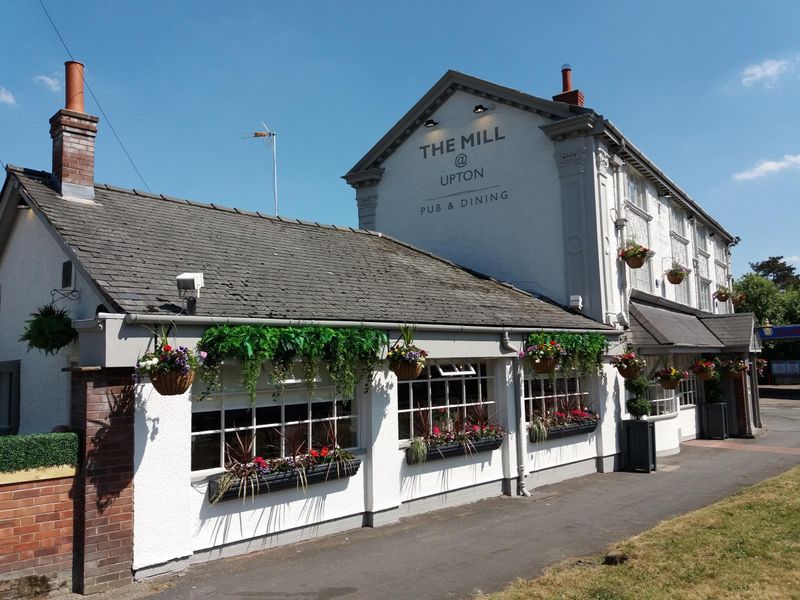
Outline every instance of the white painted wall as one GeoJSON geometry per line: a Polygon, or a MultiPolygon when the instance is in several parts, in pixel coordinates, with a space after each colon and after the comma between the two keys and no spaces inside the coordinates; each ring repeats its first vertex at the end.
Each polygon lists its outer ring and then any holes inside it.
{"type": "Polygon", "coordinates": [[[680,427],[681,423],[677,414],[667,417],[651,417],[647,419],[655,422],[656,451],[658,455],[668,455],[680,453],[681,431],[680,427]]]}
{"type": "MultiPolygon", "coordinates": [[[[21,360],[20,381],[20,433],[48,432],[55,426],[69,424],[70,373],[61,371],[78,358],[77,343],[62,349],[55,355],[48,356],[38,350],[27,351],[27,344],[19,341],[27,321],[38,306],[51,302],[51,290],[61,287],[62,263],[69,259],[58,243],[31,209],[16,211],[16,221],[0,258],[0,361],[21,360]]],[[[74,267],[76,289],[81,293],[78,301],[62,300],[56,305],[69,309],[73,319],[85,319],[93,316],[97,307],[102,301],[92,285],[85,280],[74,267]]]]}
{"type": "Polygon", "coordinates": [[[680,441],[684,441],[697,438],[700,430],[699,420],[700,418],[699,406],[684,406],[679,408],[679,421],[678,425],[680,432],[680,441]]]}
{"type": "Polygon", "coordinates": [[[383,164],[384,176],[374,191],[365,191],[363,195],[378,194],[374,228],[461,264],[523,288],[536,291],[564,302],[565,294],[562,217],[559,180],[552,143],[538,127],[552,121],[538,115],[499,104],[486,113],[474,114],[472,108],[485,100],[464,92],[455,92],[431,117],[440,123],[434,128],[419,127],[383,164]],[[488,143],[462,147],[461,138],[477,132],[486,132],[488,143]],[[447,150],[447,139],[452,139],[452,151],[432,156],[428,145],[444,142],[447,150]],[[472,198],[490,193],[501,195],[496,201],[480,204],[469,202],[472,198]],[[468,181],[449,181],[459,173],[464,177],[475,169],[483,172],[468,181]],[[462,154],[467,164],[457,166],[456,159],[462,154]]]}
{"type": "Polygon", "coordinates": [[[400,464],[401,482],[400,488],[403,502],[503,479],[502,448],[493,451],[468,454],[408,466],[405,461],[405,452],[398,452],[397,459],[400,464]]]}
{"type": "Polygon", "coordinates": [[[191,541],[195,520],[187,507],[191,506],[194,495],[190,486],[190,474],[191,390],[180,396],[161,397],[150,383],[137,385],[134,421],[134,551],[133,570],[192,555],[193,548],[191,541]]]}

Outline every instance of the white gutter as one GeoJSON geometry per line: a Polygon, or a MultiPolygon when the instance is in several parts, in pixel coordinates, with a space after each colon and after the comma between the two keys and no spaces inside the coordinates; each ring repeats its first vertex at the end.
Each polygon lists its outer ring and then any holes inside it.
{"type": "MultiPolygon", "coordinates": [[[[141,324],[164,324],[171,323],[187,325],[257,325],[282,326],[367,327],[382,329],[398,329],[402,323],[394,322],[349,321],[327,320],[292,319],[193,316],[189,315],[163,315],[127,313],[124,317],[125,322],[132,325],[141,324]]],[[[608,336],[619,336],[622,332],[611,329],[593,329],[562,327],[558,328],[483,326],[451,325],[445,324],[415,324],[414,327],[419,331],[437,331],[483,333],[529,333],[533,331],[559,332],[564,331],[579,333],[598,333],[608,336]]],[[[107,314],[101,313],[97,316],[104,319],[107,314]]]]}

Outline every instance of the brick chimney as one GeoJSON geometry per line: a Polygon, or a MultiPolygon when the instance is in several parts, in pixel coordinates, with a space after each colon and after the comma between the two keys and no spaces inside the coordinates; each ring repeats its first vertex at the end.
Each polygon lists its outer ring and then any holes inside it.
{"type": "Polygon", "coordinates": [[[564,64],[562,68],[562,93],[552,97],[554,101],[567,103],[579,106],[584,106],[584,94],[579,90],[572,90],[572,70],[570,64],[564,64]]]}
{"type": "Polygon", "coordinates": [[[78,62],[69,61],[65,63],[66,103],[65,108],[58,111],[50,120],[50,134],[53,141],[52,156],[52,177],[57,190],[65,197],[90,200],[94,199],[94,156],[98,117],[86,114],[84,110],[84,65],[78,62]]]}

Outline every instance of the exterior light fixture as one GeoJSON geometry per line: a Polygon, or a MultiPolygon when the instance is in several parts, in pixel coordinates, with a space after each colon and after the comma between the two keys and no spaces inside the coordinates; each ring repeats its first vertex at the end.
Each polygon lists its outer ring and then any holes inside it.
{"type": "Polygon", "coordinates": [[[23,200],[19,199],[16,205],[17,210],[18,209],[30,209],[30,205],[23,200]]]}
{"type": "Polygon", "coordinates": [[[439,123],[433,119],[429,119],[425,121],[424,126],[424,127],[429,128],[436,127],[439,123]]]}
{"type": "Polygon", "coordinates": [[[712,238],[716,236],[715,232],[711,231],[708,235],[709,238],[712,238]]]}
{"type": "Polygon", "coordinates": [[[473,113],[479,114],[485,112],[489,109],[480,103],[473,108],[473,113]]]}
{"type": "Polygon", "coordinates": [[[763,321],[762,330],[764,336],[768,337],[772,336],[773,330],[773,328],[768,318],[763,321]]]}
{"type": "Polygon", "coordinates": [[[694,220],[695,216],[693,214],[689,214],[688,216],[687,214],[687,220],[691,221],[694,220]]]}

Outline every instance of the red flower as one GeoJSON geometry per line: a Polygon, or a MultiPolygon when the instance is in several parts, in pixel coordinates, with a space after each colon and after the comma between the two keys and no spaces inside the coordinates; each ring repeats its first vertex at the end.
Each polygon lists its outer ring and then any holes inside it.
{"type": "Polygon", "coordinates": [[[329,453],[329,449],[327,447],[323,447],[320,453],[322,457],[326,457],[329,453]]]}
{"type": "Polygon", "coordinates": [[[172,350],[172,349],[171,345],[167,345],[169,344],[165,345],[164,345],[162,349],[166,352],[171,352],[172,350]]]}
{"type": "Polygon", "coordinates": [[[434,426],[432,430],[433,434],[438,436],[440,433],[440,429],[438,426],[434,426]]]}
{"type": "Polygon", "coordinates": [[[310,455],[313,457],[318,458],[319,456],[319,452],[315,450],[312,449],[310,452],[310,455]]]}
{"type": "Polygon", "coordinates": [[[476,432],[478,432],[480,429],[480,427],[476,424],[475,423],[472,427],[472,430],[476,432]]]}

